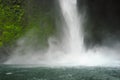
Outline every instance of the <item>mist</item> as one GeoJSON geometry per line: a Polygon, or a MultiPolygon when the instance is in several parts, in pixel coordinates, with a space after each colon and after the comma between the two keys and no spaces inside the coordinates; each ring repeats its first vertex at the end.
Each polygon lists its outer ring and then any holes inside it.
{"type": "MultiPolygon", "coordinates": [[[[114,23],[110,23],[113,22],[105,19],[108,19],[103,16],[107,13],[111,11],[109,11],[105,13],[101,13],[99,12],[104,12],[103,8],[101,8],[102,6],[96,10],[95,6],[97,6],[98,2],[96,5],[93,5],[94,2],[84,1],[79,4],[77,3],[81,1],[74,0],[75,1],[69,0],[59,0],[55,3],[59,5],[54,5],[58,7],[55,13],[59,13],[56,19],[55,20],[56,26],[55,24],[56,29],[56,33],[52,34],[47,38],[44,40],[46,40],[46,44],[45,48],[40,48],[43,46],[37,42],[39,42],[38,35],[40,34],[34,34],[36,29],[33,29],[26,33],[26,35],[18,40],[17,43],[17,47],[13,49],[12,53],[9,57],[8,60],[3,63],[4,64],[19,64],[24,65],[28,64],[42,66],[65,66],[69,67],[76,66],[104,66],[114,67],[119,66],[120,61],[119,52],[119,48],[120,44],[119,42],[119,38],[116,39],[116,32],[115,34],[111,34],[109,28],[106,27],[110,26],[112,26],[108,23],[115,24],[115,20],[114,23]],[[79,6],[83,6],[81,8],[77,7],[79,6]],[[32,33],[33,35],[30,34],[32,33]]],[[[107,17],[111,19],[112,13],[109,17],[109,14],[107,17]]],[[[40,22],[39,19],[37,24],[40,22]]],[[[101,3],[99,4],[102,4],[102,0],[101,3]]],[[[39,32],[39,27],[38,30],[39,32]]]]}

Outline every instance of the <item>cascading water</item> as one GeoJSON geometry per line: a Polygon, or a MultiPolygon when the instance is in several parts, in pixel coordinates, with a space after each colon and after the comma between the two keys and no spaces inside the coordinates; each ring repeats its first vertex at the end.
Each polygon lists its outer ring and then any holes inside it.
{"type": "Polygon", "coordinates": [[[59,45],[54,44],[54,41],[57,41],[53,38],[51,38],[48,40],[49,44],[49,49],[46,50],[46,52],[38,51],[37,52],[35,51],[27,50],[24,52],[28,54],[22,55],[21,54],[20,49],[22,49],[24,48],[24,44],[22,47],[23,48],[18,48],[13,52],[15,53],[9,60],[4,63],[7,64],[38,64],[41,66],[76,66],[111,66],[114,64],[116,64],[113,66],[117,66],[119,62],[119,61],[114,58],[118,58],[117,57],[112,55],[109,57],[105,53],[113,54],[117,52],[114,51],[109,49],[110,48],[102,47],[97,47],[91,50],[85,51],[83,42],[82,21],[81,15],[78,14],[77,5],[77,0],[59,0],[60,8],[61,8],[61,12],[63,17],[62,19],[64,19],[62,25],[66,30],[64,30],[63,42],[59,45]],[[65,48],[63,49],[59,48],[61,47],[65,48]],[[35,54],[36,53],[38,54],[35,54]],[[31,59],[28,59],[29,58],[31,59]]]}
{"type": "Polygon", "coordinates": [[[66,44],[69,51],[69,53],[75,53],[73,54],[78,53],[80,53],[83,49],[83,39],[82,30],[82,26],[81,22],[79,18],[81,16],[78,15],[77,4],[77,0],[59,0],[60,5],[63,17],[64,17],[65,23],[63,23],[63,26],[68,28],[65,28],[69,30],[65,30],[66,32],[65,31],[65,36],[63,36],[66,41],[66,43],[64,44],[66,44]]]}

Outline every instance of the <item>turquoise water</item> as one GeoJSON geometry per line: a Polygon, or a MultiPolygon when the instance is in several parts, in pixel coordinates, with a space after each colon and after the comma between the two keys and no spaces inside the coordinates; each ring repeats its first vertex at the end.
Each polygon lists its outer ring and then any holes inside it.
{"type": "Polygon", "coordinates": [[[21,68],[17,66],[18,67],[12,66],[8,66],[2,65],[4,66],[0,66],[0,80],[120,80],[120,68],[112,68],[108,67],[104,68],[100,67],[80,67],[74,68],[76,67],[72,68],[53,68],[41,67],[31,68],[33,67],[26,68],[28,67],[24,68],[21,68]]]}

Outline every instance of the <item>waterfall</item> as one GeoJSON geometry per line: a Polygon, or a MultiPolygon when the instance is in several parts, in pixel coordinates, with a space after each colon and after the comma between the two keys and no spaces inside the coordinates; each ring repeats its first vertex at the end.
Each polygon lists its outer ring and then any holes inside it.
{"type": "Polygon", "coordinates": [[[65,44],[66,44],[68,49],[70,53],[80,53],[81,51],[82,49],[83,51],[83,41],[82,26],[82,21],[79,20],[81,20],[79,15],[78,14],[77,4],[77,0],[59,0],[60,6],[64,21],[65,21],[63,24],[64,28],[65,26],[67,30],[64,30],[65,36],[62,37],[65,39],[64,41],[66,40],[65,44]]]}
{"type": "MultiPolygon", "coordinates": [[[[77,0],[58,0],[60,6],[62,17],[62,22],[60,26],[64,29],[63,30],[62,40],[61,44],[60,41],[53,37],[50,37],[48,40],[49,47],[45,52],[41,50],[39,51],[32,51],[31,46],[29,49],[29,45],[27,50],[24,50],[25,47],[27,47],[23,45],[25,44],[19,44],[22,46],[18,47],[17,47],[13,53],[15,54],[13,55],[8,59],[9,60],[4,63],[6,64],[37,64],[40,66],[69,66],[67,67],[76,66],[119,66],[119,62],[118,57],[114,54],[119,52],[120,51],[116,51],[112,49],[110,49],[106,47],[96,47],[92,49],[90,49],[86,51],[83,42],[83,37],[84,39],[83,32],[82,22],[83,23],[82,15],[79,14],[77,7],[77,0]],[[24,53],[20,53],[22,52],[23,49],[24,51],[24,53]],[[58,43],[58,44],[55,43],[59,42],[58,43]],[[62,46],[62,50],[61,48],[62,46]],[[109,56],[108,54],[109,52],[109,56]]],[[[24,39],[20,40],[24,42],[24,39]]],[[[20,43],[20,41],[18,42],[20,43]]]]}

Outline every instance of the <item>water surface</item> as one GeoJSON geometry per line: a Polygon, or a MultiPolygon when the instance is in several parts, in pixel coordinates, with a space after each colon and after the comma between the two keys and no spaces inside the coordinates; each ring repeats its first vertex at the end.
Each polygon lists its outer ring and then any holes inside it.
{"type": "Polygon", "coordinates": [[[27,67],[29,68],[25,67],[26,68],[22,67],[20,68],[19,66],[15,66],[1,65],[0,68],[0,80],[120,80],[120,68],[116,67],[118,68],[113,67],[115,68],[108,67],[102,68],[104,67],[79,67],[63,68],[65,67],[60,68],[56,68],[40,67],[27,67]]]}

